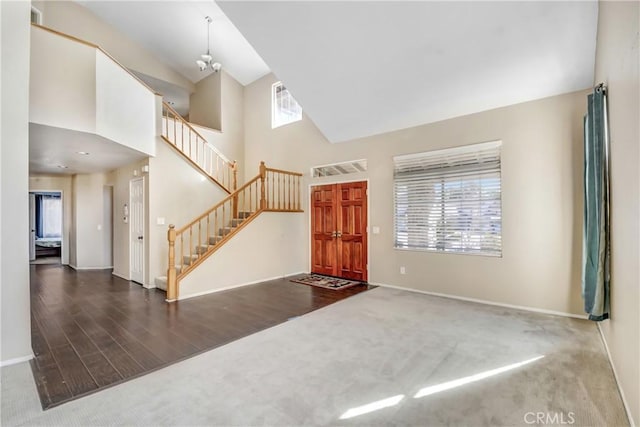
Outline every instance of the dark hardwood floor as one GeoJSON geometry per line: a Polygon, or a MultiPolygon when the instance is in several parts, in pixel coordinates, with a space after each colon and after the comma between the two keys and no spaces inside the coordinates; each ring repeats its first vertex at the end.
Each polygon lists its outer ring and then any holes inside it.
{"type": "Polygon", "coordinates": [[[31,364],[43,408],[47,409],[65,402],[141,375],[286,321],[369,289],[366,284],[339,291],[328,290],[291,282],[287,279],[280,279],[167,304],[164,291],[145,289],[139,285],[113,276],[110,271],[76,271],[66,266],[54,265],[31,265],[32,344],[35,356],[31,364]]]}

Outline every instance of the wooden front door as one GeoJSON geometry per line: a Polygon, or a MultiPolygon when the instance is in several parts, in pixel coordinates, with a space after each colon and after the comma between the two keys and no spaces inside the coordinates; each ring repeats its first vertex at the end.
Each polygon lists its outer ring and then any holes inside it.
{"type": "Polygon", "coordinates": [[[366,281],[367,277],[367,182],[355,182],[338,184],[324,185],[312,187],[311,200],[312,272],[345,278],[366,281]]]}

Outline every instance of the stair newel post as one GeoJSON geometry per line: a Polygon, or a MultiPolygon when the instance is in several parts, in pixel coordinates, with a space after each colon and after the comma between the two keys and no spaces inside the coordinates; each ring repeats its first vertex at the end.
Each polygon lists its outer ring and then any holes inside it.
{"type": "MultiPolygon", "coordinates": [[[[237,189],[237,161],[234,161],[232,165],[233,181],[233,188],[232,186],[234,193],[237,189]]],[[[233,198],[233,217],[231,218],[238,218],[238,196],[236,193],[233,198]]]]}
{"type": "Polygon", "coordinates": [[[260,191],[260,208],[261,210],[266,209],[266,196],[265,198],[266,192],[265,187],[266,169],[265,162],[261,161],[259,170],[260,174],[260,184],[261,182],[260,191]]]}
{"type": "Polygon", "coordinates": [[[237,178],[238,166],[237,161],[234,161],[232,165],[233,177],[233,191],[236,191],[237,189],[237,178]]]}
{"type": "Polygon", "coordinates": [[[168,260],[167,283],[167,300],[171,301],[177,299],[177,275],[175,261],[175,246],[176,234],[175,225],[171,224],[168,230],[168,241],[169,245],[168,260]]]}

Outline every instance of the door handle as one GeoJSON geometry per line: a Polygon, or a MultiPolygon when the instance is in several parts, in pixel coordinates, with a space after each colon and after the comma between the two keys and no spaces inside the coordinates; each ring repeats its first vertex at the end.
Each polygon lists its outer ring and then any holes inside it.
{"type": "Polygon", "coordinates": [[[334,231],[332,234],[332,237],[335,238],[341,238],[342,236],[342,232],[338,231],[334,231]]]}
{"type": "Polygon", "coordinates": [[[138,236],[138,240],[143,240],[143,236],[138,236]]]}

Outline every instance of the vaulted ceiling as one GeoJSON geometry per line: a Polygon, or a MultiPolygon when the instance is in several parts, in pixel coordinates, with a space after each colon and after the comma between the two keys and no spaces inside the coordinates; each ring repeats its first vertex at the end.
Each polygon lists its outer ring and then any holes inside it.
{"type": "Polygon", "coordinates": [[[413,1],[409,2],[309,1],[80,1],[84,6],[146,48],[194,82],[207,75],[196,68],[195,61],[206,48],[206,27],[204,15],[213,17],[212,51],[215,60],[220,61],[227,72],[246,85],[272,71],[288,88],[308,115],[331,142],[339,142],[587,88],[593,83],[598,6],[596,0],[584,1],[545,1],[523,2],[482,1],[413,1]]]}
{"type": "Polygon", "coordinates": [[[587,88],[593,84],[597,22],[597,1],[565,2],[544,1],[532,2],[444,2],[328,2],[218,1],[220,7],[302,106],[304,110],[331,142],[339,142],[587,88]]]}
{"type": "Polygon", "coordinates": [[[150,51],[159,59],[193,82],[199,81],[211,72],[200,72],[195,62],[207,49],[207,24],[204,17],[209,16],[213,19],[210,38],[212,55],[215,61],[221,62],[225,70],[243,85],[248,84],[268,73],[269,68],[242,35],[213,1],[105,1],[83,0],[78,2],[100,18],[150,51]]]}

